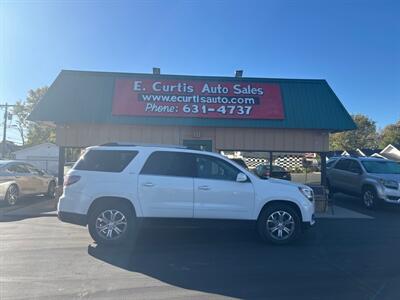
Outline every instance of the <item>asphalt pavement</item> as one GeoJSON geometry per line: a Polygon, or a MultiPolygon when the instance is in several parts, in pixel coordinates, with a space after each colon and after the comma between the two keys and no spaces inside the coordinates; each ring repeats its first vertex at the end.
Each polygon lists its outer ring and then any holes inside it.
{"type": "Polygon", "coordinates": [[[387,207],[375,213],[362,208],[358,199],[339,195],[335,198],[337,204],[374,218],[319,219],[315,227],[306,233],[301,240],[290,246],[274,246],[261,243],[252,226],[222,225],[201,227],[192,225],[170,227],[159,224],[144,226],[132,245],[124,247],[104,247],[94,244],[85,228],[60,222],[50,210],[52,202],[43,198],[34,203],[28,202],[25,206],[32,205],[32,209],[3,211],[0,215],[0,299],[204,299],[225,298],[264,299],[398,299],[400,295],[400,207],[387,207]],[[43,212],[37,210],[43,200],[43,212]]]}

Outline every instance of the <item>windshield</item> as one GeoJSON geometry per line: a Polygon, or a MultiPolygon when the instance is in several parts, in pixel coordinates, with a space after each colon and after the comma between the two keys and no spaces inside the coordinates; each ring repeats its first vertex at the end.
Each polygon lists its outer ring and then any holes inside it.
{"type": "Polygon", "coordinates": [[[385,174],[400,174],[400,164],[392,161],[363,161],[362,163],[364,167],[368,173],[385,174]]]}

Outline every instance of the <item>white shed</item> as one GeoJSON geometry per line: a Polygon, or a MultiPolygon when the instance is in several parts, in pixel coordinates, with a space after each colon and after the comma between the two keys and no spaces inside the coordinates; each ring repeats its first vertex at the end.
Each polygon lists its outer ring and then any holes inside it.
{"type": "Polygon", "coordinates": [[[26,161],[40,169],[46,170],[49,173],[55,175],[58,173],[58,168],[59,148],[57,145],[50,143],[45,143],[37,145],[30,147],[24,148],[13,153],[16,160],[26,161]]]}

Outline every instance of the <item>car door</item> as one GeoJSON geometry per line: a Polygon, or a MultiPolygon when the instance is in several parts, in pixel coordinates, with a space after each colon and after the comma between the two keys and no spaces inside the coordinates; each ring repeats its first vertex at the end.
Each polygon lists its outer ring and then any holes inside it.
{"type": "Polygon", "coordinates": [[[162,217],[193,218],[193,204],[194,198],[193,193],[194,175],[194,159],[191,154],[182,152],[166,151],[156,151],[149,156],[142,169],[138,177],[138,194],[144,217],[162,217]]]}
{"type": "Polygon", "coordinates": [[[360,194],[362,189],[362,176],[363,172],[360,163],[356,160],[352,159],[350,163],[348,175],[346,175],[347,179],[347,190],[352,193],[356,194],[360,194]]]}
{"type": "Polygon", "coordinates": [[[38,169],[30,164],[26,164],[25,167],[29,170],[31,177],[31,182],[33,189],[37,194],[46,193],[48,189],[48,178],[44,177],[42,172],[38,169]]]}
{"type": "Polygon", "coordinates": [[[329,180],[332,187],[338,190],[340,190],[345,191],[347,188],[346,177],[346,173],[347,175],[350,164],[350,159],[345,158],[341,158],[329,172],[329,180]]]}
{"type": "Polygon", "coordinates": [[[238,175],[241,171],[234,165],[220,158],[208,155],[195,154],[196,172],[194,182],[194,218],[239,219],[250,219],[254,206],[254,200],[255,194],[253,186],[250,180],[243,182],[236,181],[238,175]]]}
{"type": "Polygon", "coordinates": [[[13,163],[8,166],[7,169],[13,179],[14,179],[18,186],[20,195],[23,195],[32,194],[32,188],[30,180],[29,172],[26,167],[23,166],[23,164],[17,163],[13,163]]]}
{"type": "Polygon", "coordinates": [[[358,162],[353,159],[349,159],[345,158],[338,162],[335,166],[335,168],[338,173],[335,177],[340,186],[340,190],[352,194],[358,194],[356,184],[357,186],[357,180],[361,177],[359,173],[361,168],[358,164],[358,162]]]}

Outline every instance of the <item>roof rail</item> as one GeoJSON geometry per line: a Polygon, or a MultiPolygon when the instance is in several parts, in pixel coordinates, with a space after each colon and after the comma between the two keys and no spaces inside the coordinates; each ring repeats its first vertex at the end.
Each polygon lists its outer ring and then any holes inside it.
{"type": "Polygon", "coordinates": [[[134,144],[130,143],[125,143],[113,142],[110,142],[99,145],[100,146],[104,146],[111,147],[115,146],[132,147],[140,146],[143,147],[157,147],[172,148],[183,149],[187,149],[187,147],[182,145],[178,145],[160,144],[155,144],[137,143],[134,144]]]}

